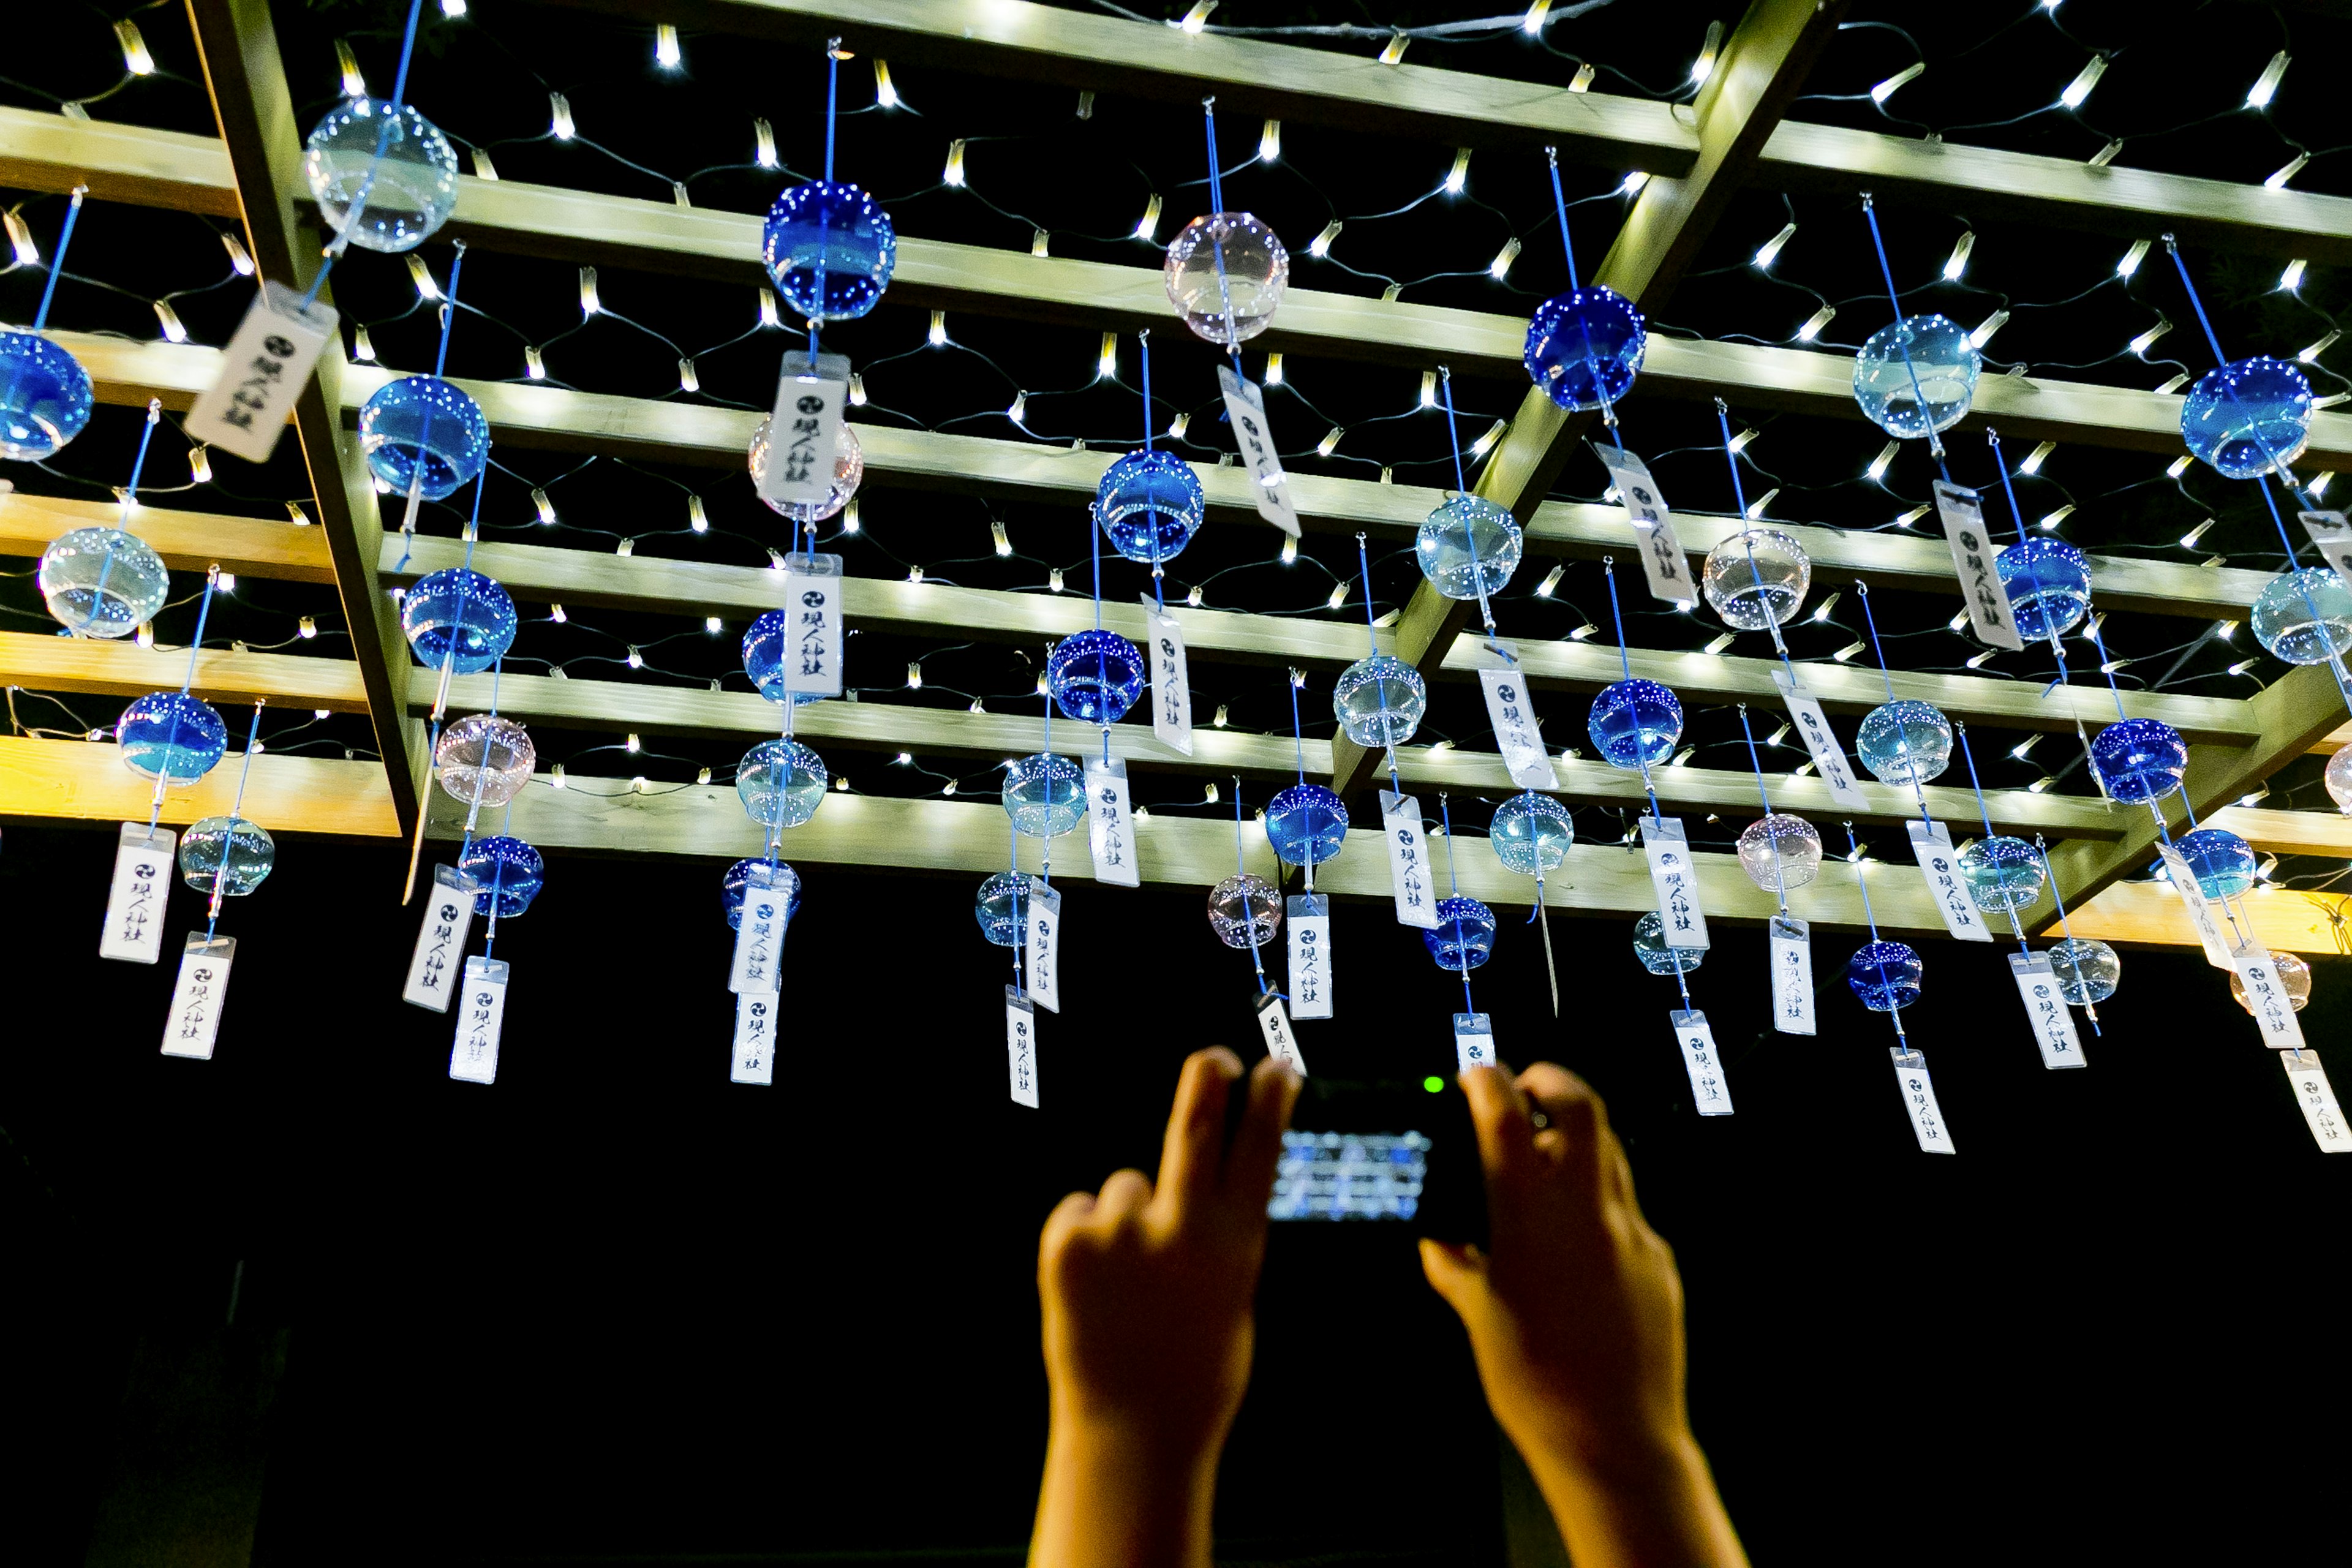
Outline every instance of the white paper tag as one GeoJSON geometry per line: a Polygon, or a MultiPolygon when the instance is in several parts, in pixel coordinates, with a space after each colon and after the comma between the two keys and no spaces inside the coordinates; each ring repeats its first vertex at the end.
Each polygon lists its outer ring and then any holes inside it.
{"type": "Polygon", "coordinates": [[[236,948],[236,939],[229,937],[206,938],[193,932],[186,939],[162,1047],[162,1054],[206,1060],[213,1056],[219,1019],[236,948]]]}
{"type": "Polygon", "coordinates": [[[1062,895],[1036,877],[1028,879],[1026,954],[1028,996],[1034,1004],[1058,1014],[1058,943],[1062,895]]]}
{"type": "Polygon", "coordinates": [[[1300,894],[1286,900],[1290,1015],[1295,1020],[1327,1019],[1332,1016],[1332,973],[1329,953],[1330,931],[1328,896],[1318,894],[1300,894]]]}
{"type": "Polygon", "coordinates": [[[2084,1067],[2086,1063],[2068,1005],[2060,994],[2047,952],[2038,952],[2028,954],[2011,954],[2008,961],[2032,1026],[2045,1068],[2057,1069],[2084,1067]]]}
{"type": "Polygon", "coordinates": [[[1150,595],[1142,595],[1150,643],[1154,738],[1188,757],[1193,753],[1192,719],[1184,636],[1175,618],[1160,612],[1150,595]]]}
{"type": "Polygon", "coordinates": [[[1494,1042],[1490,1016],[1483,1013],[1453,1015],[1454,1034],[1457,1053],[1457,1069],[1465,1072],[1473,1068],[1496,1066],[1498,1062],[1494,1042]]]}
{"type": "Polygon", "coordinates": [[[194,405],[183,421],[183,432],[192,439],[256,463],[267,461],[288,424],[294,402],[310,379],[327,339],[337,331],[338,311],[321,300],[303,310],[300,293],[267,279],[224,353],[221,376],[194,405]]]}
{"type": "Polygon", "coordinates": [[[776,1022],[782,998],[776,993],[738,993],[730,1081],[760,1085],[773,1085],[776,1022]]]}
{"type": "Polygon", "coordinates": [[[1039,1104],[1034,1013],[1029,1002],[1014,986],[1004,987],[1006,1008],[1005,1019],[1010,1098],[1016,1103],[1034,1110],[1039,1104]]]}
{"type": "Polygon", "coordinates": [[[144,825],[125,822],[120,828],[118,851],[99,953],[101,958],[152,964],[160,961],[162,924],[176,845],[176,834],[160,827],[151,835],[144,825]]]}
{"type": "Polygon", "coordinates": [[[1710,944],[1705,916],[1701,909],[1696,877],[1685,830],[1679,819],[1644,817],[1640,819],[1644,848],[1668,947],[1683,949],[1706,949],[1710,944]]]}
{"type": "Polygon", "coordinates": [[[2347,584],[2352,584],[2352,524],[2341,510],[2308,510],[2298,512],[2300,521],[2329,566],[2347,584]]]}
{"type": "Polygon", "coordinates": [[[2314,1051],[2284,1051],[2279,1058],[2287,1071],[2289,1082],[2317,1146],[2324,1152],[2352,1152],[2352,1128],[2348,1128],[2319,1058],[2314,1051]]]}
{"type": "Polygon", "coordinates": [[[1932,488],[1972,625],[1978,637],[1990,646],[2014,651],[2023,647],[2007,596],[1993,564],[1996,554],[1982,520],[1979,492],[1937,479],[1932,488]]]}
{"type": "Polygon", "coordinates": [[[1958,877],[1948,829],[1943,825],[1914,820],[1906,824],[1909,842],[1950,935],[1959,940],[1990,942],[1994,939],[1958,877]]]}
{"type": "Polygon", "coordinates": [[[1898,1083],[1921,1152],[1948,1154],[1957,1152],[1940,1110],[1923,1054],[1897,1047],[1889,1048],[1898,1083]]]}
{"type": "Polygon", "coordinates": [[[453,1079],[488,1084],[495,1082],[509,970],[508,963],[477,956],[466,960],[459,1005],[459,1019],[448,1073],[453,1079]]]}
{"type": "Polygon", "coordinates": [[[1087,762],[1085,771],[1088,806],[1088,832],[1094,878],[1098,882],[1132,888],[1140,886],[1126,766],[1122,759],[1096,759],[1087,762]]]}
{"type": "Polygon", "coordinates": [[[2305,1044],[2292,1003],[2285,993],[2269,950],[2257,941],[2251,940],[2231,950],[2231,956],[2266,1047],[2275,1049],[2302,1051],[2305,1044]]]}
{"type": "Polygon", "coordinates": [[[1302,1077],[1307,1076],[1307,1068],[1279,996],[1271,992],[1261,994],[1255,1005],[1255,1015],[1268,1055],[1302,1077]]]}
{"type": "Polygon", "coordinates": [[[834,554],[796,552],[786,555],[784,607],[786,617],[782,675],[785,692],[836,697],[842,694],[845,634],[842,607],[843,557],[834,554]]]}
{"type": "Polygon", "coordinates": [[[808,505],[824,503],[831,498],[835,479],[835,456],[846,404],[850,374],[849,360],[843,355],[819,354],[813,365],[804,351],[784,353],[769,427],[768,458],[757,490],[765,500],[808,505]]]}
{"type": "Polygon", "coordinates": [[[1631,453],[1614,446],[1597,448],[1627,513],[1635,536],[1648,588],[1655,600],[1678,605],[1696,603],[1700,595],[1689,572],[1687,559],[1675,533],[1667,506],[1644,464],[1631,453]]]}
{"type": "Polygon", "coordinates": [[[1828,784],[1833,799],[1841,805],[1856,810],[1868,809],[1870,802],[1858,787],[1856,775],[1817,700],[1791,678],[1790,668],[1781,666],[1771,672],[1782,695],[1794,730],[1801,736],[1820,776],[1828,784]]]}
{"type": "Polygon", "coordinates": [[[1252,471],[1255,501],[1259,515],[1295,539],[1301,535],[1296,510],[1266,418],[1261,388],[1234,372],[1230,365],[1219,364],[1218,376],[1229,418],[1233,426],[1244,466],[1252,471]]]}
{"type": "Polygon", "coordinates": [[[729,989],[736,994],[780,992],[781,954],[788,925],[789,892],[793,873],[782,866],[772,868],[763,863],[752,866],[748,874],[731,963],[729,989]]]}
{"type": "Polygon", "coordinates": [[[1810,930],[1808,922],[1791,916],[1776,916],[1769,921],[1769,944],[1775,1029],[1783,1033],[1810,1036],[1817,1034],[1810,952],[1810,930]]]}
{"type": "Polygon", "coordinates": [[[2159,856],[2168,869],[2170,884],[2181,898],[2210,965],[2227,971],[2236,968],[2231,958],[2231,941],[2224,934],[2221,923],[2184,857],[2168,843],[2158,846],[2159,856]]]}
{"type": "Polygon", "coordinates": [[[440,1013],[447,1012],[474,915],[478,889],[453,867],[443,863],[434,868],[434,885],[425,908],[403,991],[403,1001],[440,1013]]]}
{"type": "Polygon", "coordinates": [[[1669,1015],[1686,1068],[1697,1112],[1701,1116],[1730,1115],[1734,1112],[1727,1084],[1708,1022],[1703,1012],[1675,1010],[1669,1015]]]}
{"type": "Polygon", "coordinates": [[[1492,729],[1510,778],[1524,789],[1552,791],[1559,787],[1558,778],[1544,746],[1528,689],[1516,668],[1487,668],[1478,670],[1492,729]]]}
{"type": "Polygon", "coordinates": [[[1439,924],[1434,894],[1429,878],[1429,857],[1417,799],[1383,790],[1380,795],[1385,840],[1391,869],[1397,920],[1401,924],[1434,931],[1439,924]]]}

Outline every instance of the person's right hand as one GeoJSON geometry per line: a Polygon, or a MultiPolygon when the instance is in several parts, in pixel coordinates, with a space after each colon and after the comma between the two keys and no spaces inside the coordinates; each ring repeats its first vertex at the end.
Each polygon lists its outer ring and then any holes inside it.
{"type": "Polygon", "coordinates": [[[1514,1080],[1502,1069],[1480,1067],[1461,1075],[1484,1164],[1491,1237],[1486,1249],[1422,1240],[1423,1268],[1432,1285],[1464,1321],[1492,1410],[1537,1477],[1578,1568],[1638,1563],[1710,1568],[1746,1563],[1685,1414],[1683,1295],[1671,1248],[1647,1224],[1635,1202],[1628,1163],[1599,1099],[1582,1080],[1552,1064],[1538,1064],[1514,1080]]]}

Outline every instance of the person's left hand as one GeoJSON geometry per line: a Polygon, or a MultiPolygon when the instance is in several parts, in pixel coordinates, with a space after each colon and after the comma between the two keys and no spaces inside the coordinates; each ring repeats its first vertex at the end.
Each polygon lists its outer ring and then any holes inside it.
{"type": "Polygon", "coordinates": [[[1209,1504],[1217,1458],[1246,1387],[1254,1342],[1253,1299],[1265,1248],[1268,1198],[1299,1079],[1269,1058],[1245,1078],[1233,1052],[1212,1047],[1187,1058],[1169,1120],[1157,1184],[1131,1168],[1112,1173],[1098,1194],[1073,1193],[1055,1208],[1042,1231],[1038,1276],[1052,1425],[1033,1563],[1206,1562],[1209,1504]],[[1228,1097],[1239,1092],[1249,1098],[1229,1150],[1224,1143],[1228,1097]]]}

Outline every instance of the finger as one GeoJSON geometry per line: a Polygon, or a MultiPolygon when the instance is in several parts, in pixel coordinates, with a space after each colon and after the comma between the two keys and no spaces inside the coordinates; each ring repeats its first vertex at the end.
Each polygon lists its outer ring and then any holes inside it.
{"type": "Polygon", "coordinates": [[[1248,1105],[1224,1163],[1222,1191],[1228,1203],[1263,1226],[1282,1147],[1282,1133],[1287,1127],[1303,1080],[1271,1056],[1258,1062],[1247,1083],[1248,1105]]]}
{"type": "Polygon", "coordinates": [[[1481,1067],[1465,1070],[1458,1078],[1469,1109],[1491,1196],[1496,1182],[1526,1173],[1532,1166],[1534,1131],[1527,1099],[1507,1073],[1497,1068],[1481,1067]]]}
{"type": "Polygon", "coordinates": [[[1183,1065],[1165,1132],[1155,1200],[1161,1208],[1184,1209],[1207,1199],[1215,1190],[1219,1181],[1224,1115],[1233,1083],[1244,1075],[1239,1058],[1223,1047],[1214,1047],[1192,1053],[1183,1065]]]}
{"type": "Polygon", "coordinates": [[[1479,1287],[1485,1276],[1485,1256],[1467,1245],[1445,1243],[1425,1237],[1420,1239],[1419,1249],[1424,1274],[1434,1292],[1459,1314],[1465,1314],[1470,1292],[1479,1287]]]}
{"type": "Polygon", "coordinates": [[[1095,1203],[1091,1217],[1098,1227],[1108,1229],[1138,1216],[1150,1203],[1152,1195],[1152,1183],[1139,1170],[1128,1168],[1114,1172],[1106,1181],[1095,1203]]]}
{"type": "Polygon", "coordinates": [[[1082,1226],[1096,1208],[1096,1194],[1076,1190],[1064,1197],[1050,1213],[1041,1230],[1039,1247],[1039,1269],[1042,1277],[1051,1262],[1058,1257],[1073,1234],[1082,1226]]]}
{"type": "Polygon", "coordinates": [[[1534,1140],[1538,1148],[1553,1156],[1556,1164],[1588,1192],[1599,1193],[1605,1184],[1608,1173],[1607,1149],[1616,1142],[1606,1122],[1605,1105],[1583,1079],[1551,1063],[1537,1063],[1518,1077],[1519,1087],[1540,1110],[1548,1125],[1534,1140]]]}

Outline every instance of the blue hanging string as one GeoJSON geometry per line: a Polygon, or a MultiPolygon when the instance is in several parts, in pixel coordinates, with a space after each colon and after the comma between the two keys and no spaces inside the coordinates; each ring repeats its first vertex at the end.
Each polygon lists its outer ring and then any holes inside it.
{"type": "MultiPolygon", "coordinates": [[[[1241,355],[1221,237],[1213,220],[1207,230],[1213,245],[1213,258],[1218,279],[1227,333],[1227,346],[1234,360],[1236,376],[1241,373],[1241,355]]],[[[1213,115],[1214,96],[1203,99],[1212,212],[1212,218],[1223,213],[1220,167],[1213,115]]]]}
{"type": "MultiPolygon", "coordinates": [[[[1461,915],[1458,910],[1453,921],[1456,952],[1465,996],[1465,1013],[1475,1015],[1476,1010],[1472,994],[1467,957],[1467,945],[1461,915]]],[[[1448,851],[1450,898],[1459,900],[1458,877],[1455,868],[1454,841],[1446,793],[1441,792],[1441,814],[1448,851]]]]}
{"type": "MultiPolygon", "coordinates": [[[[1604,575],[1608,590],[1623,678],[1629,681],[1633,679],[1622,626],[1622,610],[1613,574],[1613,556],[1603,555],[1604,575]]],[[[1650,774],[1645,748],[1637,744],[1635,754],[1653,820],[1663,823],[1663,817],[1650,774]]]]}
{"type": "Polygon", "coordinates": [[[368,170],[352,201],[342,226],[326,250],[319,271],[301,300],[300,308],[306,314],[320,294],[336,260],[348,249],[352,230],[360,224],[392,139],[399,128],[423,0],[411,0],[396,72],[394,90],[391,100],[383,106],[376,147],[368,170]]]}
{"type": "MultiPolygon", "coordinates": [[[[422,487],[435,415],[434,405],[428,401],[416,442],[415,466],[402,525],[404,553],[400,565],[405,565],[413,541],[422,500],[422,487]]],[[[436,380],[442,376],[454,327],[466,242],[461,239],[455,242],[455,258],[439,315],[439,334],[434,374],[436,380]]]]}
{"type": "MultiPolygon", "coordinates": [[[[2229,363],[2173,236],[2166,233],[2161,238],[2173,262],[2219,368],[2229,363]]],[[[2307,509],[2312,503],[2278,454],[2263,437],[2258,422],[2249,418],[2245,426],[2246,432],[2263,450],[2273,469],[2307,509]]],[[[2297,552],[2295,544],[2286,534],[2282,522],[2279,531],[2287,552],[2289,570],[2294,570],[2297,552]]],[[[2234,387],[2224,382],[2223,392],[2242,414],[2245,412],[2234,387]]],[[[2273,515],[2275,522],[2278,516],[2273,503],[2273,515]]]]}
{"type": "MultiPolygon", "coordinates": [[[[1759,754],[1750,724],[1747,705],[1738,704],[1738,713],[1747,747],[1759,790],[1759,801],[1766,817],[1769,818],[1773,814],[1759,754]]],[[[1786,916],[1789,911],[1784,874],[1781,866],[1779,838],[1768,832],[1768,839],[1773,855],[1775,890],[1778,900],[1780,915],[1786,916]]]]}
{"type": "Polygon", "coordinates": [[[121,514],[101,562],[100,573],[91,589],[89,612],[73,629],[78,635],[86,635],[98,617],[104,602],[104,591],[110,577],[111,567],[118,552],[117,538],[126,531],[132,512],[152,434],[160,419],[160,399],[150,400],[129,483],[123,494],[121,514]]]}
{"type": "MultiPolygon", "coordinates": [[[[2019,546],[2024,545],[2027,542],[2021,509],[2014,491],[2012,479],[1996,430],[1988,426],[1986,435],[2011,511],[2019,546]]],[[[2069,674],[2062,639],[2055,620],[2047,621],[2048,638],[2057,667],[2057,676],[2044,692],[2045,697],[2053,690],[2068,683],[2069,674]]]]}
{"type": "Polygon", "coordinates": [[[1564,256],[1571,291],[1579,291],[1580,288],[1565,202],[1559,172],[1557,148],[1552,145],[1545,148],[1557,216],[1562,237],[1564,256]]]}
{"type": "MultiPolygon", "coordinates": [[[[1965,722],[1959,722],[1955,726],[1987,840],[1996,837],[1975,764],[1965,722]]],[[[2012,907],[2006,910],[2021,949],[2021,952],[2031,953],[2016,908],[2012,907]]]]}
{"type": "MultiPolygon", "coordinates": [[[[1946,483],[1952,483],[1945,460],[1945,453],[1940,436],[1932,422],[1918,374],[1910,356],[1907,340],[1898,331],[1895,343],[1902,354],[1921,419],[1928,424],[1927,436],[1931,453],[1946,483]]],[[[1905,318],[1901,300],[1895,285],[1871,195],[1864,192],[1862,201],[1874,246],[1898,326],[1905,318]]]]}
{"type": "Polygon", "coordinates": [[[216,871],[208,906],[208,916],[205,941],[208,943],[215,939],[217,921],[225,897],[231,856],[235,848],[237,827],[242,824],[241,806],[257,740],[257,731],[264,701],[257,699],[229,820],[230,826],[221,849],[221,862],[216,871]]]}
{"type": "MultiPolygon", "coordinates": [[[[1867,584],[1857,580],[1854,590],[1864,609],[1867,629],[1882,675],[1882,679],[1890,704],[1896,700],[1889,669],[1870,604],[1867,584]]],[[[1924,796],[1924,788],[1918,777],[1916,761],[1909,756],[1907,728],[1905,748],[1906,766],[1923,822],[1932,829],[1934,825],[1924,796]]]]}
{"type": "MultiPolygon", "coordinates": [[[[1377,657],[1380,651],[1377,637],[1378,627],[1374,610],[1365,533],[1360,532],[1355,535],[1359,549],[1360,567],[1368,627],[1368,657],[1377,657]]],[[[1398,776],[1393,745],[1386,747],[1386,764],[1391,777],[1391,794],[1402,799],[1402,790],[1398,776]]],[[[1387,731],[1386,718],[1388,711],[1385,693],[1386,680],[1376,680],[1373,685],[1382,721],[1383,733],[1387,731]]]]}
{"type": "MultiPolygon", "coordinates": [[[[1742,524],[1740,535],[1751,574],[1751,581],[1760,584],[1761,573],[1755,559],[1753,529],[1748,526],[1747,509],[1737,454],[1732,448],[1727,418],[1727,405],[1723,398],[1714,399],[1734,493],[1737,513],[1742,524]]],[[[1772,614],[1768,604],[1766,625],[1793,689],[1799,683],[1780,627],[1780,619],[1772,614]]]]}
{"type": "MultiPolygon", "coordinates": [[[[1465,507],[1463,523],[1465,547],[1470,558],[1471,573],[1483,621],[1491,646],[1497,635],[1477,550],[1474,515],[1465,507]]],[[[1451,393],[1450,367],[1440,365],[1440,375],[1456,483],[1456,496],[1466,498],[1468,493],[1460,446],[1455,411],[1451,393]]]]}
{"type": "MultiPolygon", "coordinates": [[[[1558,222],[1562,235],[1563,249],[1571,293],[1581,292],[1563,193],[1559,178],[1556,146],[1545,148],[1558,222]]],[[[1593,374],[1595,394],[1601,403],[1604,426],[1620,453],[1624,450],[1619,432],[1619,420],[1603,386],[1597,353],[1591,342],[1590,321],[1580,316],[1580,324],[1585,344],[1587,363],[1593,374]]]]}
{"type": "Polygon", "coordinates": [[[1238,885],[1237,891],[1244,923],[1250,939],[1250,950],[1256,978],[1262,997],[1272,990],[1265,973],[1254,908],[1250,898],[1244,848],[1242,819],[1242,781],[1238,775],[1234,775],[1234,834],[1238,885]]]}
{"type": "MultiPolygon", "coordinates": [[[[2033,843],[2042,866],[2045,881],[2052,890],[2064,939],[2071,943],[2073,940],[2062,890],[2050,863],[2044,840],[2038,833],[2033,843]]],[[[2084,1009],[2094,1028],[2095,1036],[2103,1036],[2095,1003],[2084,1002],[2084,1009]]]]}
{"type": "MultiPolygon", "coordinates": [[[[208,618],[209,609],[220,570],[216,563],[208,566],[205,587],[202,594],[195,636],[190,648],[187,670],[180,695],[184,699],[190,695],[208,618]]],[[[152,796],[149,831],[151,837],[156,828],[171,776],[170,760],[176,751],[183,717],[175,707],[171,729],[163,749],[164,765],[158,776],[152,796]]]]}
{"type": "Polygon", "coordinates": [[[88,187],[79,184],[72,191],[68,213],[64,220],[32,328],[36,334],[44,332],[57,283],[63,272],[68,250],[88,187]]]}
{"type": "MultiPolygon", "coordinates": [[[[1857,862],[1856,868],[1856,884],[1864,904],[1866,922],[1874,950],[1881,943],[1867,890],[1866,877],[1857,862]]],[[[1887,1010],[1900,1046],[1907,1055],[1909,1047],[1901,1019],[1899,1007],[1892,1007],[1887,1010]]],[[[1859,846],[1851,823],[1843,824],[1849,837],[1850,855],[1859,859],[1859,846]]],[[[1883,959],[1874,963],[1882,988],[1891,989],[1883,959]]]]}

